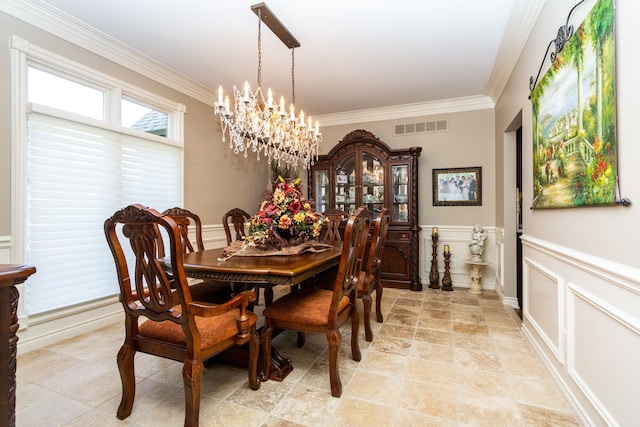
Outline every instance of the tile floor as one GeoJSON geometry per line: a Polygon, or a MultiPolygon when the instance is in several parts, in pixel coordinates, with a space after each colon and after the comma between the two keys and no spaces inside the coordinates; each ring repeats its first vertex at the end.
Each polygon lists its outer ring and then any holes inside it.
{"type": "MultiPolygon", "coordinates": [[[[274,340],[274,346],[293,360],[295,370],[282,382],[267,381],[255,392],[248,388],[246,371],[222,365],[205,368],[200,413],[200,426],[577,426],[578,422],[537,356],[519,332],[519,319],[511,308],[502,305],[492,290],[476,297],[463,288],[449,292],[427,289],[421,293],[385,288],[383,302],[384,324],[373,323],[375,336],[372,343],[366,343],[361,325],[361,363],[350,360],[349,328],[344,329],[340,360],[343,394],[341,398],[330,397],[325,335],[308,335],[306,344],[301,350],[295,346],[295,333],[284,332],[274,340]]],[[[184,419],[184,401],[181,378],[181,364],[142,354],[136,355],[137,393],[132,415],[122,422],[114,416],[122,393],[115,357],[122,342],[122,325],[116,324],[95,332],[19,356],[17,363],[17,397],[16,418],[18,427],[89,426],[182,426],[184,419]]]]}

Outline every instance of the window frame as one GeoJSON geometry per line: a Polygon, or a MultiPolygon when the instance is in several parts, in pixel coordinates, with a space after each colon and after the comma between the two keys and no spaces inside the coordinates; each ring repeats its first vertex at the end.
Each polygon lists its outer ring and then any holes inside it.
{"type": "MultiPolygon", "coordinates": [[[[12,128],[11,191],[11,226],[12,240],[11,263],[24,263],[27,258],[26,235],[27,220],[26,215],[27,203],[25,196],[27,189],[26,151],[28,122],[28,113],[32,111],[67,119],[148,140],[157,143],[166,144],[180,148],[180,175],[184,177],[184,115],[186,108],[183,104],[169,100],[32,44],[26,40],[14,35],[11,41],[11,95],[12,111],[11,124],[12,128]],[[28,102],[28,69],[31,66],[104,92],[104,116],[102,121],[54,108],[28,102]],[[121,126],[121,102],[123,98],[167,114],[167,137],[161,136],[121,126]]],[[[91,301],[86,304],[57,310],[67,313],[84,311],[89,307],[95,307],[113,303],[118,298],[114,296],[100,301],[91,301]]],[[[18,309],[20,328],[28,327],[29,320],[26,314],[24,298],[20,298],[18,309]]],[[[180,183],[180,201],[184,203],[184,179],[180,183]]],[[[27,285],[19,285],[19,289],[22,294],[27,285]]],[[[47,312],[45,317],[57,316],[47,312]]]]}

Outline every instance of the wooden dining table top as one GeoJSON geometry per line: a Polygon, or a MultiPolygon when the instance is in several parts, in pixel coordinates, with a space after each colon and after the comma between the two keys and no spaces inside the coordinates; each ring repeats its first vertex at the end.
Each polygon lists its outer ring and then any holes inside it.
{"type": "Polygon", "coordinates": [[[296,255],[244,256],[233,256],[229,258],[224,258],[224,248],[219,248],[183,254],[183,263],[186,275],[191,278],[212,279],[233,282],[262,282],[274,285],[296,285],[334,266],[338,265],[342,250],[342,242],[336,242],[332,249],[321,252],[307,252],[296,255]]]}

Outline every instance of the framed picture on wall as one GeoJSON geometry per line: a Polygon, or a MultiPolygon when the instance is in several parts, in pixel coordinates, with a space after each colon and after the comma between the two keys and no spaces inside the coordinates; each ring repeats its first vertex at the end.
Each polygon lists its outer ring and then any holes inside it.
{"type": "Polygon", "coordinates": [[[433,169],[432,184],[433,206],[482,206],[482,184],[481,167],[467,167],[465,168],[433,169]]]}

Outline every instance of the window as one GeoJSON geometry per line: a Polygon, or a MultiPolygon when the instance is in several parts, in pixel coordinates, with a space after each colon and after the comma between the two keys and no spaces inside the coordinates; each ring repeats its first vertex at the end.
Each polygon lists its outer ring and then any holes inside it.
{"type": "Polygon", "coordinates": [[[24,156],[21,172],[24,184],[24,201],[22,212],[24,220],[23,241],[25,263],[36,266],[38,274],[31,277],[25,285],[24,310],[28,316],[80,305],[117,294],[118,290],[112,256],[104,239],[103,222],[116,211],[130,204],[138,203],[161,210],[182,204],[182,105],[162,99],[97,72],[46,53],[32,46],[24,53],[22,70],[26,83],[26,94],[22,94],[25,134],[22,140],[24,156]]]}

